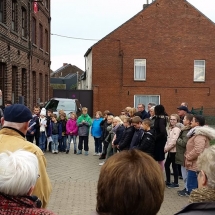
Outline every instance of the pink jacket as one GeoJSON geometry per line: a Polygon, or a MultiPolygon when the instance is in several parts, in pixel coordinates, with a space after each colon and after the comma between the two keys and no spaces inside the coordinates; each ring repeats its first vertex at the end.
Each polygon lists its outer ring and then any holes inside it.
{"type": "Polygon", "coordinates": [[[66,132],[69,136],[70,135],[78,136],[78,131],[77,120],[70,119],[67,121],[66,128],[66,132]],[[73,133],[70,133],[71,132],[73,133]]]}
{"type": "Polygon", "coordinates": [[[176,152],[176,142],[180,134],[181,129],[177,127],[173,127],[175,128],[171,128],[168,132],[168,136],[167,141],[165,146],[165,150],[169,152],[173,152],[172,153],[176,152]]]}

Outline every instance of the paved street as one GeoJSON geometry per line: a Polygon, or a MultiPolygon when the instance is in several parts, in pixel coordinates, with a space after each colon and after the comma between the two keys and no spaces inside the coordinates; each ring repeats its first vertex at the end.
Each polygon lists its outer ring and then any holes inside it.
{"type": "MultiPolygon", "coordinates": [[[[50,201],[48,208],[57,214],[62,215],[90,215],[91,211],[95,210],[96,200],[96,190],[97,182],[99,174],[100,166],[98,166],[99,160],[97,156],[93,156],[93,140],[94,139],[90,138],[90,152],[89,156],[79,155],[74,155],[72,150],[69,154],[61,153],[54,155],[48,152],[47,151],[46,156],[48,168],[48,172],[52,182],[53,189],[50,201]]],[[[165,189],[165,199],[161,209],[158,215],[172,215],[183,207],[187,204],[188,198],[186,197],[179,197],[176,193],[177,189],[165,189]]]]}

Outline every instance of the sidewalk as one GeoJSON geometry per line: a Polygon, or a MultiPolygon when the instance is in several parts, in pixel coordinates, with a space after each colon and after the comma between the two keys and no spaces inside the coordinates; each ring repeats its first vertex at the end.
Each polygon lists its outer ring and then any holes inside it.
{"type": "MultiPolygon", "coordinates": [[[[74,155],[73,150],[68,154],[62,153],[56,154],[52,154],[48,152],[45,155],[47,162],[47,170],[49,175],[52,182],[53,189],[49,204],[48,209],[54,212],[59,215],[90,215],[92,211],[95,211],[96,205],[96,191],[99,174],[100,169],[98,156],[93,156],[94,150],[93,142],[93,138],[90,138],[90,151],[88,156],[82,155],[74,155]]],[[[172,215],[178,211],[187,204],[189,198],[185,197],[180,197],[176,194],[178,189],[170,189],[166,188],[165,193],[165,198],[160,211],[158,214],[161,215],[172,215]]],[[[179,181],[182,183],[182,180],[179,181]]]]}

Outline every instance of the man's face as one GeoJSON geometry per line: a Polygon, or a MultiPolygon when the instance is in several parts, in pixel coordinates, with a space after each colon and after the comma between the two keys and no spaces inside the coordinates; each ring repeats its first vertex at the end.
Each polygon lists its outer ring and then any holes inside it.
{"type": "Polygon", "coordinates": [[[149,105],[148,105],[148,111],[150,111],[150,108],[153,106],[149,105]]]}
{"type": "Polygon", "coordinates": [[[139,109],[137,110],[141,112],[145,109],[144,108],[142,105],[138,105],[137,109],[139,109]]]}
{"type": "Polygon", "coordinates": [[[39,108],[34,108],[34,114],[37,114],[35,115],[39,114],[40,110],[39,108]]]}
{"type": "Polygon", "coordinates": [[[178,115],[181,117],[185,116],[185,115],[187,112],[183,110],[178,110],[178,115]]]}
{"type": "Polygon", "coordinates": [[[132,123],[132,125],[133,125],[135,129],[140,129],[141,127],[141,123],[132,123]]]}

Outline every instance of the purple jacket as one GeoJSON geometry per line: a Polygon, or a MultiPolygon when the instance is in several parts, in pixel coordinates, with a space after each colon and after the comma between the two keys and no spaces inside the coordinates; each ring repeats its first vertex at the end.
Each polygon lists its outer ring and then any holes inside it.
{"type": "Polygon", "coordinates": [[[67,135],[71,135],[78,136],[78,131],[77,120],[70,119],[67,121],[66,128],[66,133],[67,135]],[[73,134],[70,133],[71,131],[72,133],[73,134]]]}

